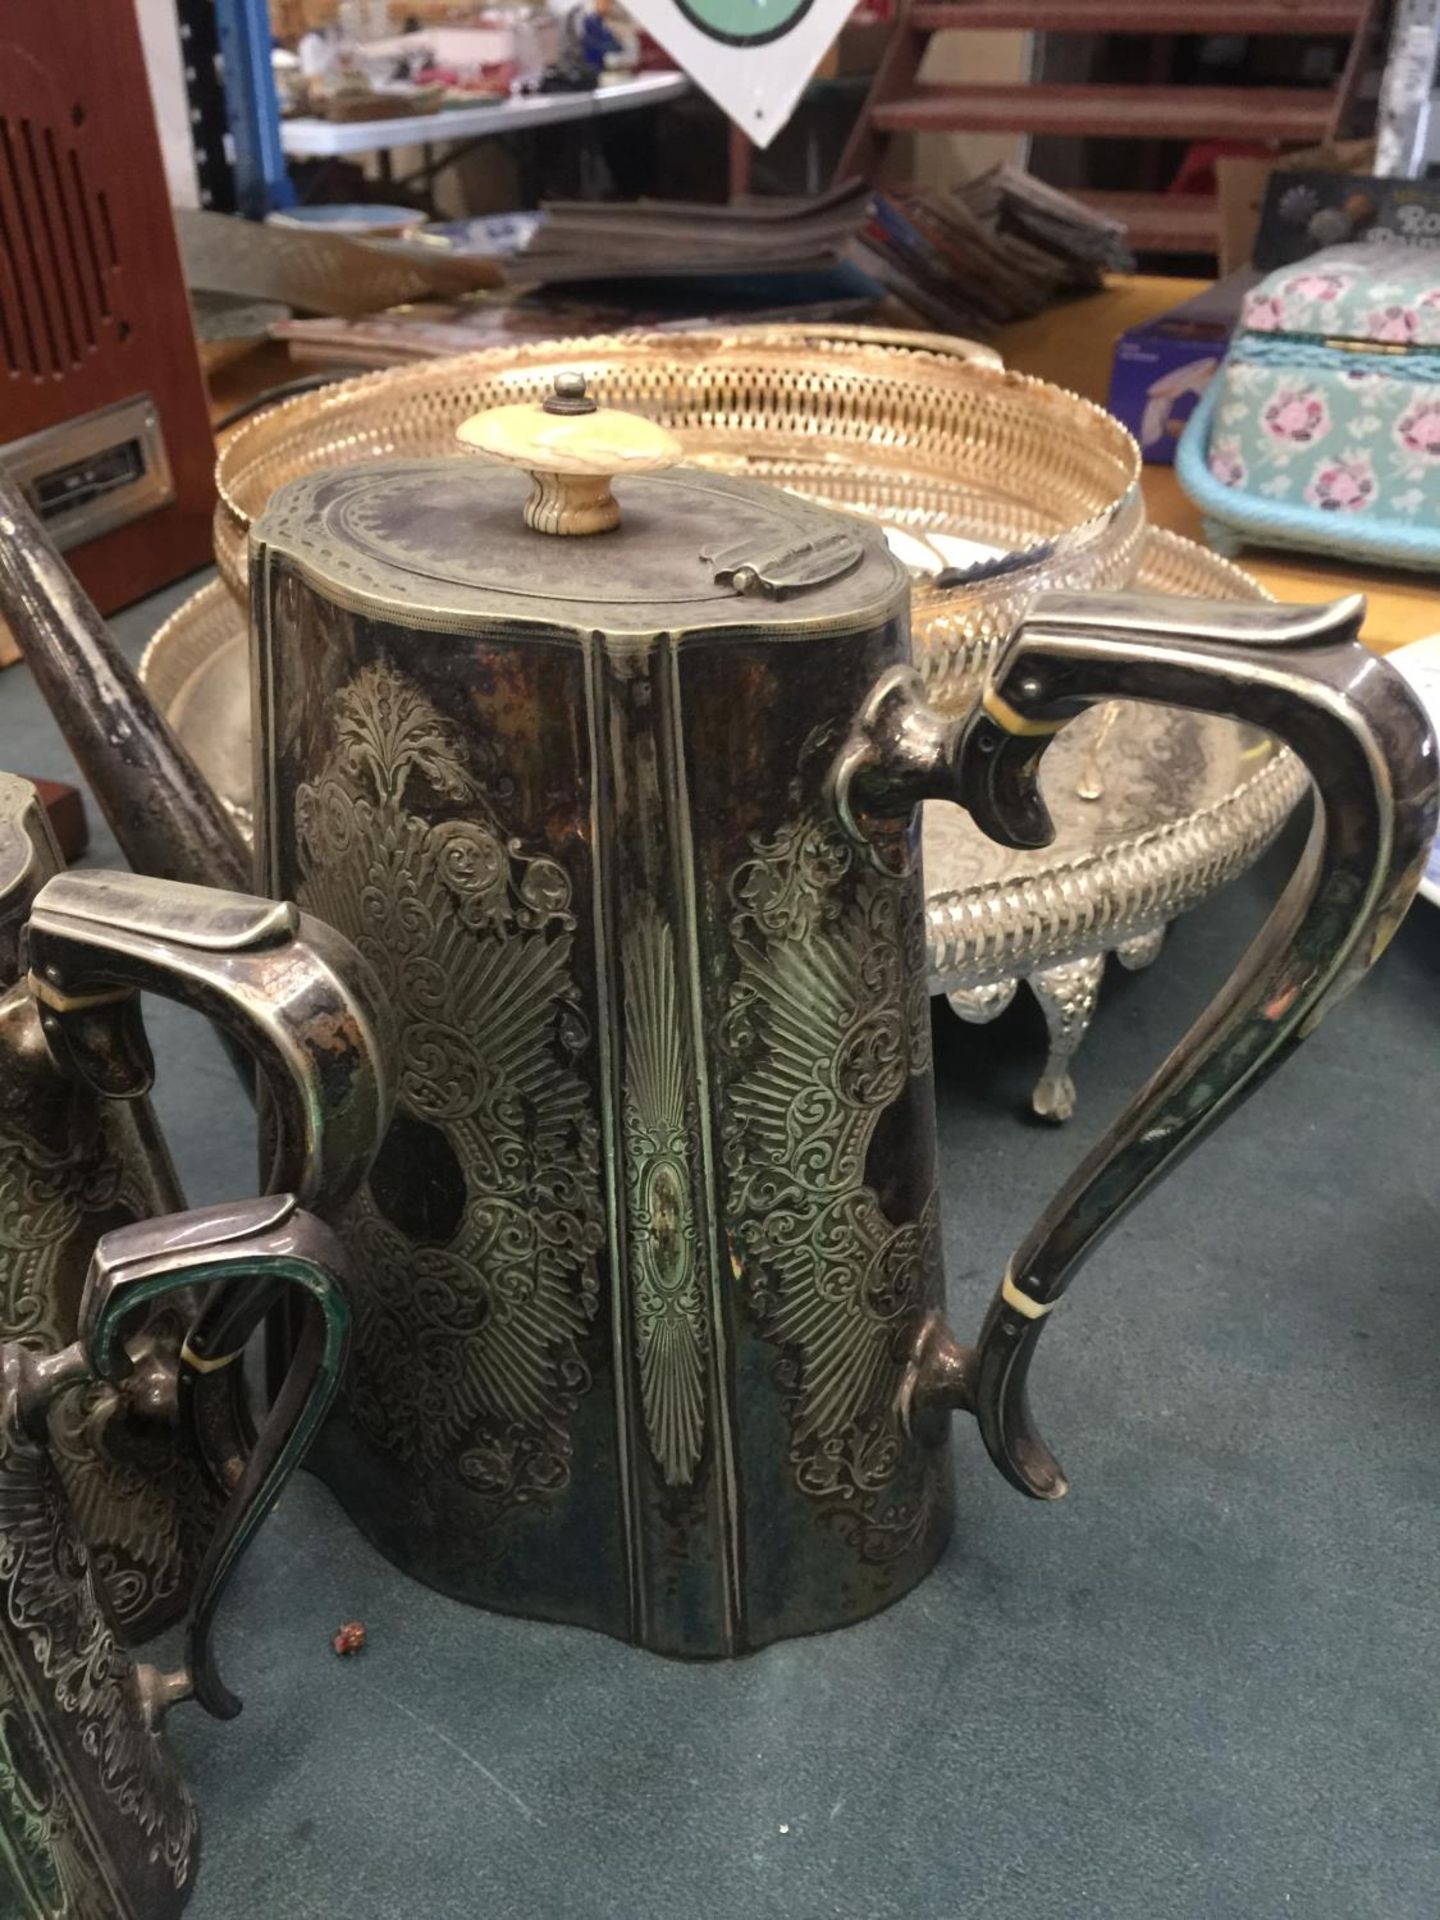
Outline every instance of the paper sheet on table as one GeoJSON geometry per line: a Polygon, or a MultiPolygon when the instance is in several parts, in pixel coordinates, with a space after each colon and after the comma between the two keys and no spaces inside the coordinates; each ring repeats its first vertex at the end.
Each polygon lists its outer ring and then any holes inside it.
{"type": "Polygon", "coordinates": [[[451,295],[504,285],[504,269],[496,259],[413,242],[370,242],[255,223],[226,214],[175,208],[176,225],[189,287],[274,300],[306,312],[347,317],[376,311],[433,295],[451,295]]]}

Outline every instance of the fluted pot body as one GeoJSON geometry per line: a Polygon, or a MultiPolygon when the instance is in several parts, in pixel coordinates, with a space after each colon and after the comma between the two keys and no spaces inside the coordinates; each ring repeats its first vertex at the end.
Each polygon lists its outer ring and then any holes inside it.
{"type": "Polygon", "coordinates": [[[856,710],[883,670],[908,660],[907,579],[876,530],[762,487],[688,471],[621,483],[624,524],[595,538],[559,539],[521,525],[524,478],[478,461],[421,463],[307,478],[281,491],[256,529],[253,573],[260,884],[334,924],[375,964],[400,1019],[398,1116],[345,1229],[359,1265],[356,1335],[347,1389],[314,1458],[352,1515],[397,1565],[449,1593],[490,1607],[593,1626],[667,1652],[717,1656],[860,1617],[895,1599],[933,1564],[949,1529],[948,1449],[908,1431],[898,1399],[918,1335],[942,1295],[921,883],[907,826],[867,849],[842,833],[826,780],[856,710]]]}

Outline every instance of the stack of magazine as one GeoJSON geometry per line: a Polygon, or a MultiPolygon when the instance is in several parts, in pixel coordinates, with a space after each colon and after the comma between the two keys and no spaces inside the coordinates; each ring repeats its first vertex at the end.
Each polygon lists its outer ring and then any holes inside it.
{"type": "Polygon", "coordinates": [[[427,230],[424,245],[451,260],[501,262],[509,285],[503,298],[424,300],[356,317],[291,319],[273,328],[298,361],[375,366],[435,355],[587,332],[864,318],[885,302],[885,288],[849,254],[866,214],[870,193],[857,181],[803,199],[769,198],[722,206],[654,201],[619,203],[551,203],[540,213],[451,223],[427,230]]]}
{"type": "Polygon", "coordinates": [[[822,271],[838,264],[866,217],[867,189],[853,180],[815,196],[754,198],[725,205],[666,202],[547,202],[543,223],[509,263],[512,279],[523,284],[592,283],[606,280],[649,281],[679,277],[736,275],[750,277],[764,271],[794,273],[822,271]]]}
{"type": "Polygon", "coordinates": [[[1098,213],[1014,166],[1000,165],[960,187],[947,190],[877,191],[851,257],[929,324],[943,330],[982,334],[1008,321],[1036,313],[1064,293],[1098,288],[1105,273],[1133,268],[1123,224],[1098,213]]]}

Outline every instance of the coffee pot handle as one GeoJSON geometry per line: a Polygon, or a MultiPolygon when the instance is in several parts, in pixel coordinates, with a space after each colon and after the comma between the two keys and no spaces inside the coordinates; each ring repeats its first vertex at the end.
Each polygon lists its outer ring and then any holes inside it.
{"type": "Polygon", "coordinates": [[[938,1319],[926,1332],[905,1391],[909,1407],[965,1407],[975,1412],[990,1456],[1013,1485],[1038,1499],[1063,1496],[1066,1478],[1031,1419],[1025,1384],[1039,1335],[1082,1261],[1140,1197],[1267,1077],[1381,955],[1416,890],[1437,821],[1436,748],[1424,715],[1399,674],[1359,644],[1365,602],[1358,596],[1312,608],[1243,603],[1209,606],[1179,598],[1043,595],[1001,652],[978,708],[961,719],[935,711],[912,670],[893,670],[876,685],[831,773],[833,799],[849,833],[868,841],[870,825],[933,797],[961,803],[989,836],[1013,848],[1041,848],[1053,835],[1037,776],[1046,749],[1066,722],[1097,702],[1128,698],[1249,721],[1294,750],[1313,778],[1317,810],[1306,852],[1277,906],[1217,998],[1077,1169],[1020,1245],[993,1299],[974,1349],[962,1348],[938,1319]]]}
{"type": "Polygon", "coordinates": [[[293,1192],[301,1206],[330,1213],[356,1190],[383,1138],[393,1104],[393,1018],[370,964],[342,936],[288,904],[126,873],[90,870],[57,875],[34,900],[27,932],[30,981],[52,1052],[103,1097],[133,1098],[150,1090],[154,1066],[141,1019],[140,991],[154,992],[203,1012],[255,1059],[266,1085],[265,1131],[272,1151],[266,1189],[293,1192]]]}
{"type": "Polygon", "coordinates": [[[118,1380],[129,1368],[123,1333],[133,1314],[168,1292],[204,1286],[209,1290],[183,1350],[182,1364],[194,1373],[209,1374],[238,1362],[250,1334],[282,1289],[297,1288],[308,1306],[284,1382],[267,1415],[199,1570],[188,1618],[185,1670],[176,1675],[145,1674],[141,1682],[155,1709],[192,1695],[217,1718],[232,1718],[241,1708],[217,1673],[210,1644],[213,1620],[235,1566],[322,1424],[339,1386],[350,1329],[347,1257],[336,1235],[287,1193],[125,1225],[101,1237],[91,1261],[82,1298],[76,1345],[54,1362],[56,1386],[73,1377],[77,1360],[90,1375],[118,1380]]]}

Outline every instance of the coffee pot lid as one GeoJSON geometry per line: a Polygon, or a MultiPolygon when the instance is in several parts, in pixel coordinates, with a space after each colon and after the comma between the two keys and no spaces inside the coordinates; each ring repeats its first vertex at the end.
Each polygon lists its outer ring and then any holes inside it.
{"type": "Polygon", "coordinates": [[[502,406],[466,419],[455,436],[470,457],[341,468],[300,478],[279,490],[253,528],[255,546],[290,555],[322,589],[427,624],[503,617],[614,632],[867,624],[893,615],[908,591],[908,577],[874,524],[752,479],[679,466],[685,448],[667,428],[645,417],[599,405],[579,372],[559,374],[544,401],[502,406]],[[531,475],[531,495],[521,504],[513,469],[531,475]]]}

